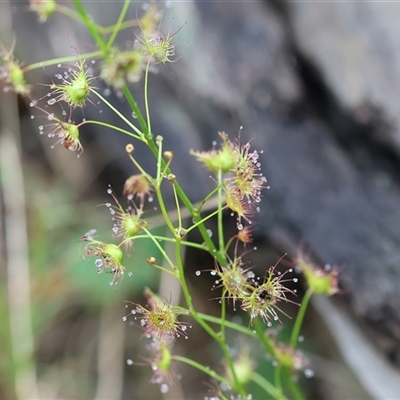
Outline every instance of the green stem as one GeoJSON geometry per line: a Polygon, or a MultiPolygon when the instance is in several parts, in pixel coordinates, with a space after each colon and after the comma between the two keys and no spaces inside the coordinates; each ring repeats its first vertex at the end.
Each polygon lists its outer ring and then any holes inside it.
{"type": "Polygon", "coordinates": [[[81,0],[72,0],[74,4],[76,9],[81,17],[82,17],[82,21],[87,28],[97,45],[102,51],[104,56],[108,54],[105,42],[98,32],[96,25],[91,19],[87,13],[86,10],[82,4],[81,0]]]}
{"type": "Polygon", "coordinates": [[[222,202],[223,201],[222,196],[222,185],[221,187],[222,179],[222,171],[223,170],[219,169],[218,174],[218,208],[217,206],[218,214],[217,223],[218,229],[219,251],[220,255],[224,257],[225,257],[225,250],[224,248],[225,244],[224,240],[223,219],[223,212],[224,208],[222,202]]]}
{"type": "Polygon", "coordinates": [[[204,222],[218,214],[219,214],[219,210],[218,209],[216,210],[210,214],[203,218],[199,221],[192,225],[187,229],[187,233],[188,233],[197,227],[198,227],[203,224],[204,224],[204,222]]]}
{"type": "Polygon", "coordinates": [[[107,127],[116,131],[118,131],[134,138],[140,140],[140,137],[136,135],[131,132],[127,131],[123,129],[107,123],[95,120],[87,120],[82,123],[78,125],[80,126],[90,124],[100,125],[106,127],[107,127]]]}
{"type": "Polygon", "coordinates": [[[131,0],[125,0],[124,4],[116,24],[115,25],[111,35],[108,41],[106,47],[109,51],[118,34],[121,29],[122,22],[126,15],[128,9],[131,2],[131,0]]]}
{"type": "MultiPolygon", "coordinates": [[[[174,271],[174,265],[172,261],[168,255],[155,237],[152,235],[150,231],[145,228],[142,228],[145,233],[146,233],[157,247],[159,251],[160,251],[162,255],[168,263],[172,270],[174,271]]],[[[165,269],[163,269],[167,272],[171,272],[165,269]]],[[[175,275],[177,274],[173,273],[174,276],[177,276],[175,275]]]]}
{"type": "Polygon", "coordinates": [[[177,237],[175,251],[179,274],[179,279],[181,284],[182,290],[184,296],[189,309],[191,315],[203,328],[219,345],[223,353],[225,360],[233,378],[235,390],[239,392],[242,396],[246,395],[238,380],[234,367],[232,358],[229,352],[227,344],[203,319],[199,317],[193,305],[192,299],[187,285],[182,261],[181,252],[181,240],[177,237]]]}
{"type": "MultiPolygon", "coordinates": [[[[274,378],[275,388],[280,392],[281,396],[283,396],[281,380],[281,367],[279,364],[275,369],[274,378]]],[[[282,397],[278,398],[281,399],[282,397]]]]}
{"type": "MultiPolygon", "coordinates": [[[[197,243],[185,241],[182,241],[181,243],[186,246],[196,248],[198,249],[207,251],[207,249],[202,245],[197,243]]],[[[176,239],[174,238],[170,238],[161,236],[153,235],[154,238],[159,241],[171,242],[175,243],[176,239]]],[[[145,239],[149,239],[147,235],[137,235],[139,236],[135,236],[133,240],[145,239]]]]}
{"type": "Polygon", "coordinates": [[[284,373],[285,379],[286,377],[286,381],[293,395],[293,398],[296,400],[306,400],[299,386],[296,382],[294,382],[290,372],[291,371],[287,370],[284,373]]]}
{"type": "Polygon", "coordinates": [[[304,317],[311,297],[313,293],[313,288],[309,287],[306,292],[302,300],[300,308],[296,318],[294,326],[291,335],[290,345],[294,349],[296,346],[302,323],[303,323],[304,317]]]}
{"type": "Polygon", "coordinates": [[[65,57],[62,57],[31,64],[23,68],[23,71],[26,72],[39,68],[65,63],[76,61],[77,57],[84,59],[95,57],[98,57],[102,55],[101,51],[98,50],[93,52],[77,55],[65,57]]]}
{"type": "Polygon", "coordinates": [[[262,376],[256,372],[253,372],[251,377],[252,381],[259,385],[262,388],[275,399],[284,400],[289,400],[285,396],[268,381],[262,376]]]}
{"type": "Polygon", "coordinates": [[[150,60],[147,64],[145,72],[144,91],[144,96],[145,108],[147,123],[148,130],[150,135],[152,136],[151,124],[149,107],[148,96],[148,79],[150,60]]]}
{"type": "Polygon", "coordinates": [[[139,140],[143,141],[143,133],[131,122],[121,113],[110,103],[101,95],[95,90],[91,88],[90,91],[93,93],[115,113],[133,130],[139,135],[139,140]]]}
{"type": "Polygon", "coordinates": [[[231,386],[231,382],[226,378],[218,374],[214,371],[191,359],[182,356],[174,355],[173,354],[172,358],[177,361],[190,365],[208,375],[214,379],[226,384],[226,385],[231,386]]]}

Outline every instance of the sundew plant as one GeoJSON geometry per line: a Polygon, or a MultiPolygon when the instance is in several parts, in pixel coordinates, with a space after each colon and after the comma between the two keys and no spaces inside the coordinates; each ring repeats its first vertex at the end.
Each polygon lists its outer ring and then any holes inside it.
{"type": "Polygon", "coordinates": [[[71,7],[48,0],[30,0],[30,10],[38,15],[39,22],[44,22],[56,12],[82,23],[93,39],[91,53],[76,50],[74,55],[30,65],[14,57],[14,43],[2,43],[0,77],[4,92],[13,91],[26,99],[33,113],[48,120],[38,130],[56,151],[75,152],[77,164],[86,156],[81,140],[81,127],[91,124],[107,127],[110,135],[128,135],[131,143],[121,150],[132,163],[132,175],[127,177],[122,193],[115,193],[111,181],[106,189],[110,199],[104,208],[112,215],[109,237],[100,237],[95,227],[90,226],[80,239],[84,255],[94,266],[93,275],[109,272],[110,280],[104,291],[117,290],[123,285],[129,285],[137,269],[150,268],[170,277],[179,283],[179,293],[171,292],[168,299],[143,286],[142,302],[132,302],[129,298],[120,306],[127,311],[120,324],[130,322],[143,333],[141,340],[148,346],[149,353],[145,363],[132,353],[127,364],[142,363],[149,373],[149,384],[159,385],[160,393],[166,393],[186,377],[176,372],[197,369],[204,375],[204,399],[305,399],[298,381],[301,376],[312,377],[313,370],[305,354],[297,348],[303,319],[311,296],[315,293],[329,296],[338,292],[338,268],[320,268],[301,252],[295,260],[281,262],[285,255],[272,266],[255,266],[246,261],[246,255],[253,251],[252,239],[264,191],[269,189],[260,161],[261,150],[253,149],[252,140],[244,141],[241,127],[236,137],[221,130],[208,151],[187,149],[206,174],[210,175],[215,186],[210,193],[204,193],[202,202],[193,203],[179,182],[180,171],[174,171],[174,159],[179,156],[170,150],[171,144],[164,140],[162,132],[153,131],[151,114],[158,112],[150,106],[152,100],[148,94],[148,84],[155,68],[172,68],[164,64],[179,62],[175,41],[182,26],[161,31],[162,10],[155,2],[144,8],[129,0],[113,5],[122,9],[114,26],[105,28],[96,23],[87,12],[82,1],[73,0],[71,7]],[[193,358],[175,351],[174,343],[189,340],[194,327],[203,330],[215,343],[220,361],[214,365],[205,365],[193,358]],[[213,280],[211,301],[219,303],[220,316],[200,312],[188,285],[188,274],[200,275],[211,274],[213,280]],[[196,272],[185,266],[185,250],[187,246],[208,253],[215,262],[196,272]],[[86,120],[84,110],[90,104],[109,109],[125,128],[102,119],[102,113],[97,120],[86,120]],[[157,255],[149,253],[145,265],[135,263],[135,249],[146,241],[151,242],[159,250],[157,255]],[[146,145],[156,172],[151,175],[135,156],[138,142],[146,145]],[[30,82],[30,71],[56,66],[60,70],[46,82],[30,82]],[[125,114],[104,95],[104,86],[125,99],[131,110],[125,114]],[[150,219],[154,208],[160,214],[167,233],[163,235],[156,234],[150,219]],[[118,43],[118,34],[127,28],[132,32],[132,46],[123,50],[118,43]],[[270,362],[274,373],[266,373],[251,355],[251,348],[270,362]],[[274,327],[284,325],[289,321],[293,324],[289,339],[280,339],[274,327]],[[308,286],[302,299],[297,298],[296,287],[298,273],[302,274],[308,286]],[[227,215],[235,221],[236,233],[231,237],[225,237],[224,223],[227,215]],[[136,101],[131,87],[143,89],[143,105],[136,101]],[[206,227],[208,220],[216,221],[217,231],[212,237],[206,227]],[[47,95],[35,97],[36,84],[47,87],[47,95]],[[129,7],[137,7],[135,19],[129,21],[126,17],[129,7]],[[286,302],[296,306],[296,315],[287,315],[286,302]],[[199,231],[201,243],[190,241],[192,231],[199,231]],[[231,337],[240,337],[241,349],[235,349],[231,337]],[[173,193],[174,202],[166,201],[165,188],[173,193]],[[233,313],[242,315],[243,324],[230,317],[233,313]],[[181,297],[179,305],[173,301],[181,297]],[[179,370],[179,364],[188,366],[179,370]]]}

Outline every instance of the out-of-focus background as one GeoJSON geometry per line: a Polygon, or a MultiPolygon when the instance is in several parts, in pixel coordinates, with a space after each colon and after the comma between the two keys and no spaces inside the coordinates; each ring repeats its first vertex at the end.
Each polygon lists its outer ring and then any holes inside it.
{"type": "MultiPolygon", "coordinates": [[[[180,59],[175,63],[157,66],[158,73],[150,76],[149,94],[154,133],[164,135],[164,146],[175,152],[173,171],[194,202],[213,186],[208,174],[189,157],[189,149],[209,149],[222,129],[235,138],[242,125],[241,141],[253,140],[253,147],[262,150],[261,163],[271,189],[264,193],[260,214],[256,216],[255,244],[259,250],[248,256],[261,272],[287,252],[293,258],[301,243],[306,243],[318,262],[342,265],[342,293],[334,301],[316,297],[305,323],[302,346],[310,358],[315,375],[308,380],[301,376],[308,399],[400,399],[400,187],[400,32],[398,3],[345,2],[262,2],[199,1],[165,3],[161,30],[174,32],[184,25],[174,39],[180,59]]],[[[111,220],[105,207],[95,207],[110,200],[105,191],[110,183],[119,196],[125,179],[136,172],[123,150],[129,139],[103,128],[82,131],[83,154],[79,159],[61,146],[51,149],[52,140],[39,135],[38,127],[46,122],[22,99],[2,91],[0,101],[1,146],[0,151],[1,196],[0,291],[0,398],[81,399],[199,399],[208,394],[204,376],[176,366],[183,379],[166,394],[161,394],[158,386],[149,384],[151,368],[127,364],[127,360],[141,363],[147,354],[139,329],[120,320],[127,313],[122,300],[142,301],[141,292],[146,285],[158,290],[160,278],[146,267],[145,259],[155,250],[139,244],[125,264],[134,276],[125,278],[117,290],[108,286],[110,276],[97,274],[92,261],[82,259],[84,252],[79,237],[94,227],[101,238],[111,237],[111,220]]],[[[41,24],[24,1],[0,2],[0,42],[8,48],[16,38],[15,56],[26,65],[43,60],[96,50],[92,40],[80,25],[60,14],[41,24]]],[[[213,261],[188,251],[187,265],[196,303],[210,313],[217,312],[218,303],[206,276],[195,277],[194,270],[212,268],[213,261]]],[[[214,348],[196,325],[189,341],[177,344],[177,351],[222,369],[214,348]]],[[[122,2],[83,2],[96,22],[107,27],[117,20],[122,2]]],[[[114,116],[104,107],[93,103],[75,118],[106,119],[114,116]]],[[[28,74],[30,82],[49,83],[57,70],[47,67],[28,74]]],[[[132,29],[126,29],[117,40],[122,50],[135,40],[132,29]]],[[[133,1],[128,16],[134,20],[148,5],[133,1]]],[[[128,106],[113,92],[109,98],[128,116],[128,106]]],[[[272,363],[252,350],[267,374],[272,363]]],[[[138,101],[142,105],[142,82],[133,87],[138,101]]],[[[37,98],[50,89],[36,84],[33,92],[37,98]]],[[[139,150],[139,161],[146,165],[151,155],[139,150]]],[[[232,347],[243,345],[232,335],[232,347]]],[[[227,215],[227,223],[234,227],[236,222],[227,215]]],[[[93,64],[94,75],[100,66],[93,64]]]]}

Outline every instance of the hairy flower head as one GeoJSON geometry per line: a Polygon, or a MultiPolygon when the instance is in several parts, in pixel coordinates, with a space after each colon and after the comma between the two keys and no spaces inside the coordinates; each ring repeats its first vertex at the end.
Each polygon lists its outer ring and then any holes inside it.
{"type": "Polygon", "coordinates": [[[121,89],[126,82],[135,83],[140,80],[145,69],[147,60],[141,49],[140,48],[125,51],[121,51],[116,48],[112,48],[110,57],[105,60],[102,66],[100,77],[109,85],[113,86],[115,90],[121,89]]]}
{"type": "Polygon", "coordinates": [[[15,41],[12,46],[8,49],[0,43],[0,56],[3,62],[0,68],[0,80],[5,82],[3,89],[3,91],[7,92],[11,90],[18,94],[26,96],[30,93],[30,86],[26,82],[25,75],[20,63],[14,58],[13,54],[15,46],[15,41]]]}
{"type": "Polygon", "coordinates": [[[56,9],[56,2],[53,0],[31,0],[29,1],[30,5],[30,9],[38,15],[39,21],[40,23],[46,22],[48,18],[49,18],[55,13],[56,9]]]}
{"type": "Polygon", "coordinates": [[[134,202],[130,199],[130,204],[126,210],[121,205],[110,187],[106,191],[110,194],[116,203],[116,207],[110,203],[106,203],[106,205],[110,211],[114,223],[113,230],[114,235],[123,239],[122,244],[123,242],[127,250],[131,248],[133,243],[133,239],[137,236],[142,229],[147,227],[147,221],[141,218],[143,212],[142,208],[137,208],[134,202]]]}
{"type": "Polygon", "coordinates": [[[215,283],[214,288],[222,287],[222,297],[229,299],[233,299],[233,306],[235,307],[236,300],[241,300],[250,295],[252,287],[251,285],[251,281],[254,277],[254,273],[248,269],[243,269],[243,263],[240,257],[236,257],[229,262],[227,266],[223,267],[217,263],[215,271],[218,277],[215,283]]]}
{"type": "MultiPolygon", "coordinates": [[[[187,328],[192,326],[187,323],[178,321],[177,317],[185,312],[181,307],[166,304],[157,296],[148,289],[145,292],[148,302],[147,307],[135,303],[131,303],[133,306],[129,315],[134,315],[134,319],[140,321],[140,325],[144,330],[145,337],[149,338],[158,343],[168,343],[173,340],[182,336],[188,339],[187,332],[187,328]]],[[[129,316],[125,316],[122,320],[126,321],[129,316]]]]}
{"type": "MultiPolygon", "coordinates": [[[[53,83],[50,87],[53,91],[47,94],[48,97],[52,97],[46,102],[50,105],[63,101],[72,109],[79,107],[83,109],[88,99],[91,88],[91,83],[94,78],[89,72],[89,70],[84,59],[80,59],[66,70],[63,74],[57,73],[56,77],[61,83],[53,83]]],[[[58,66],[61,67],[60,63],[58,66]]]]}
{"type": "Polygon", "coordinates": [[[232,151],[232,147],[229,141],[227,134],[224,132],[219,132],[220,137],[222,138],[222,142],[220,150],[215,149],[216,144],[215,142],[213,148],[209,151],[198,152],[191,150],[190,154],[194,156],[201,162],[203,162],[207,169],[212,172],[217,173],[220,171],[223,173],[227,173],[233,171],[235,167],[236,163],[236,159],[232,151]]]}
{"type": "Polygon", "coordinates": [[[288,281],[283,279],[288,272],[292,272],[292,269],[287,270],[283,273],[277,272],[276,269],[277,264],[276,264],[268,269],[261,284],[257,283],[252,288],[251,294],[243,299],[241,309],[247,311],[250,313],[251,322],[255,317],[260,316],[264,322],[270,324],[270,320],[280,321],[279,317],[276,311],[277,310],[286,315],[277,305],[278,302],[283,301],[297,304],[285,296],[288,293],[295,295],[295,292],[284,285],[284,283],[288,281]]]}
{"type": "Polygon", "coordinates": [[[149,181],[144,174],[136,174],[129,177],[125,182],[123,189],[123,195],[128,197],[128,199],[139,198],[139,206],[142,210],[143,208],[145,200],[147,196],[149,202],[153,201],[152,192],[152,187],[149,181]]]}
{"type": "Polygon", "coordinates": [[[123,252],[117,245],[113,244],[104,243],[93,238],[94,230],[92,230],[82,236],[81,241],[87,242],[86,247],[86,257],[96,257],[95,264],[97,268],[97,273],[108,272],[113,273],[113,278],[110,284],[112,286],[117,284],[123,276],[125,272],[125,268],[122,264],[123,260],[123,252]]]}
{"type": "Polygon", "coordinates": [[[294,261],[295,266],[302,271],[304,275],[308,285],[315,293],[319,294],[323,294],[328,296],[336,294],[340,291],[339,286],[339,276],[340,268],[337,266],[331,266],[330,264],[326,264],[325,267],[321,267],[318,265],[308,261],[301,253],[294,261]]]}
{"type": "Polygon", "coordinates": [[[39,126],[39,133],[41,134],[45,133],[50,139],[55,137],[59,139],[50,147],[53,148],[59,144],[63,145],[66,149],[70,151],[77,152],[78,158],[83,152],[83,148],[80,141],[79,129],[79,125],[74,124],[69,122],[64,122],[59,119],[53,114],[43,110],[47,115],[47,120],[52,122],[44,126],[42,125],[39,126]]]}

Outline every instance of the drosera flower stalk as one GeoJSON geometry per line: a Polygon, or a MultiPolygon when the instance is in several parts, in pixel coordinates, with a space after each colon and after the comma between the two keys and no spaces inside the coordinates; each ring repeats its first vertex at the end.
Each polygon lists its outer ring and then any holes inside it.
{"type": "Polygon", "coordinates": [[[127,320],[129,316],[133,316],[134,319],[140,321],[140,325],[144,330],[144,336],[160,344],[167,343],[180,337],[188,338],[187,329],[192,327],[189,323],[178,321],[178,315],[187,314],[187,311],[177,306],[173,306],[162,301],[161,299],[148,289],[146,289],[144,294],[147,299],[148,305],[145,307],[139,304],[129,302],[132,306],[131,312],[127,316],[123,317],[123,321],[127,320]]]}

